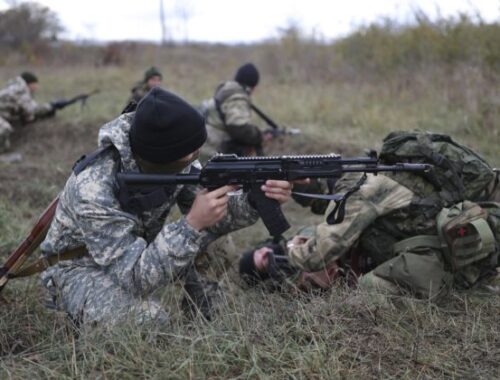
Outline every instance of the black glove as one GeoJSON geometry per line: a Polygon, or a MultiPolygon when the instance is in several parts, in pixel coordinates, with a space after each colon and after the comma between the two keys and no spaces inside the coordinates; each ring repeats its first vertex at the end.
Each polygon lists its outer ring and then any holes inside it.
{"type": "Polygon", "coordinates": [[[56,110],[58,110],[62,109],[68,105],[70,103],[65,99],[61,99],[54,101],[50,103],[52,107],[56,110]]]}

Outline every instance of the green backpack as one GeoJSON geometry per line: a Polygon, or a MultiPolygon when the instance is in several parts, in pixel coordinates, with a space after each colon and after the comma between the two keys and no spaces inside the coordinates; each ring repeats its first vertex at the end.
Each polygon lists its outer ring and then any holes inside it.
{"type": "MultiPolygon", "coordinates": [[[[491,184],[496,174],[490,165],[478,154],[469,148],[457,143],[448,135],[417,131],[410,132],[404,131],[398,131],[389,134],[383,141],[383,145],[380,154],[380,160],[385,163],[392,164],[398,162],[409,162],[428,163],[433,165],[433,169],[424,175],[425,179],[431,183],[438,192],[441,199],[444,200],[444,204],[450,205],[465,200],[481,201],[489,199],[493,190],[488,190],[488,185],[491,184]]],[[[407,187],[412,188],[411,182],[407,187]]]]}
{"type": "MultiPolygon", "coordinates": [[[[441,251],[446,271],[453,274],[455,284],[466,289],[472,286],[483,276],[491,275],[498,263],[500,231],[500,203],[487,202],[479,204],[465,200],[448,208],[443,208],[436,218],[437,235],[417,235],[393,244],[393,250],[395,255],[421,252],[425,253],[426,249],[433,248],[441,251]]],[[[428,269],[425,273],[416,273],[424,279],[421,283],[426,284],[426,279],[432,275],[428,269]]],[[[430,291],[423,286],[426,292],[430,291]]]]}

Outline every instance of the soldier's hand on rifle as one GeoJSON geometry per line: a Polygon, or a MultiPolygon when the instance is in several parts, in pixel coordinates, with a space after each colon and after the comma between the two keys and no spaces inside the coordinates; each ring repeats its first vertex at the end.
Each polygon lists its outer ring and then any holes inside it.
{"type": "Polygon", "coordinates": [[[291,182],[280,180],[267,180],[265,184],[261,186],[261,190],[265,193],[266,197],[277,200],[280,204],[287,202],[291,198],[292,188],[293,186],[291,182]]]}
{"type": "Polygon", "coordinates": [[[264,131],[262,135],[262,140],[263,144],[265,144],[271,141],[274,137],[274,135],[272,131],[264,131]]]}
{"type": "Polygon", "coordinates": [[[187,222],[194,228],[199,231],[205,228],[211,227],[221,220],[227,214],[227,210],[229,198],[228,193],[237,189],[233,186],[224,186],[212,191],[204,189],[198,193],[189,212],[186,217],[187,222]]]}
{"type": "Polygon", "coordinates": [[[58,99],[60,100],[53,101],[50,103],[54,110],[59,110],[67,106],[68,101],[65,99],[58,99]]]}

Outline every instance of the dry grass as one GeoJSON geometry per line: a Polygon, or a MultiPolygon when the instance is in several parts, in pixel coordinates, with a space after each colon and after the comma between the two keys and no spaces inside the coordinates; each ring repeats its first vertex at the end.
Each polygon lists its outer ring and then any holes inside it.
{"type": "MultiPolygon", "coordinates": [[[[162,295],[172,314],[172,325],[154,334],[150,330],[126,325],[110,333],[97,328],[77,338],[63,314],[44,309],[42,294],[35,279],[10,282],[3,295],[10,302],[0,307],[0,378],[309,378],[499,378],[500,334],[498,322],[500,299],[477,290],[466,293],[453,293],[440,305],[403,298],[386,301],[340,287],[320,295],[263,294],[257,290],[229,297],[218,319],[210,323],[200,320],[186,321],[179,312],[179,292],[169,291],[162,295]]],[[[383,136],[394,129],[422,128],[450,134],[480,151],[494,164],[498,164],[499,128],[498,87],[481,72],[468,67],[457,67],[450,73],[436,67],[384,80],[368,81],[354,79],[301,81],[300,77],[283,78],[272,75],[269,52],[260,49],[215,47],[148,48],[128,64],[118,67],[96,67],[91,64],[58,67],[40,66],[34,68],[42,82],[40,100],[47,100],[99,88],[102,92],[89,100],[87,109],[80,110],[78,106],[63,111],[54,119],[28,126],[15,135],[14,149],[24,155],[23,163],[0,166],[0,257],[4,258],[29,229],[34,219],[62,187],[75,159],[94,148],[98,127],[121,112],[132,83],[140,77],[144,68],[154,63],[164,70],[164,85],[195,104],[210,96],[219,80],[231,77],[238,63],[253,60],[262,68],[262,82],[255,95],[255,102],[282,124],[302,128],[304,136],[282,141],[268,149],[275,152],[321,153],[334,151],[349,155],[361,154],[364,148],[378,147],[383,136]]],[[[236,234],[237,245],[242,249],[265,236],[262,224],[236,234]]],[[[319,220],[295,205],[288,205],[285,210],[295,227],[319,220]]],[[[1,82],[20,71],[18,66],[6,66],[0,73],[1,82]]]]}

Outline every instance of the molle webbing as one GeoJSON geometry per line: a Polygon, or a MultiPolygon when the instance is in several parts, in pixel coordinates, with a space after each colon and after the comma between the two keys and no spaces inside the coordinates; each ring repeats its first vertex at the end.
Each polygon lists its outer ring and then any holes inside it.
{"type": "Polygon", "coordinates": [[[495,252],[496,248],[495,238],[491,229],[487,221],[487,212],[479,206],[471,202],[464,202],[447,209],[443,209],[437,218],[437,226],[445,257],[448,261],[454,271],[456,271],[466,266],[483,259],[495,252]]]}

